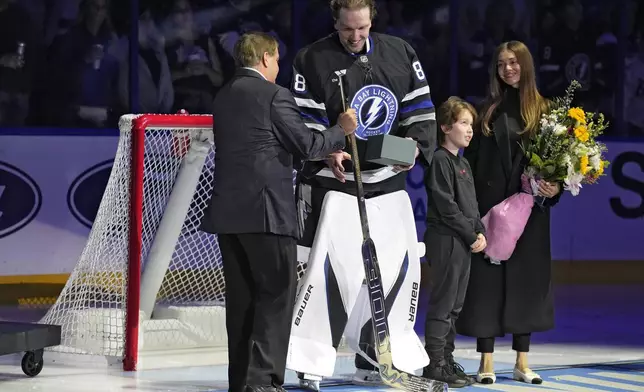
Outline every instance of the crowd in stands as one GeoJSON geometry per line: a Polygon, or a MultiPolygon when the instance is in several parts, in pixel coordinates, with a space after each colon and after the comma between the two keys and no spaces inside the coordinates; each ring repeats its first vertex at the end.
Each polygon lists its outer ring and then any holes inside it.
{"type": "MultiPolygon", "coordinates": [[[[428,77],[435,105],[456,93],[475,104],[484,96],[488,77],[488,66],[494,47],[501,42],[517,38],[529,45],[535,59],[541,92],[547,96],[561,95],[572,78],[580,81],[579,103],[589,110],[600,110],[611,120],[622,115],[624,129],[609,128],[608,134],[624,136],[644,136],[644,6],[636,0],[613,2],[597,0],[460,0],[457,18],[450,16],[450,0],[407,1],[403,0],[378,0],[378,12],[372,30],[398,36],[408,41],[416,50],[428,77]],[[623,107],[618,107],[617,94],[622,94],[623,107]],[[625,4],[627,8],[625,15],[620,7],[625,4]],[[625,43],[621,57],[619,47],[625,43]]],[[[0,126],[41,126],[98,128],[115,126],[119,116],[130,111],[130,35],[132,14],[128,0],[0,0],[0,126]]],[[[327,0],[301,0],[299,31],[292,37],[293,0],[139,0],[137,69],[138,93],[137,112],[174,113],[181,109],[194,113],[210,113],[214,94],[234,73],[232,49],[238,37],[246,31],[259,30],[271,33],[280,40],[281,70],[277,83],[288,87],[291,76],[291,63],[297,49],[334,31],[327,0]]]]}

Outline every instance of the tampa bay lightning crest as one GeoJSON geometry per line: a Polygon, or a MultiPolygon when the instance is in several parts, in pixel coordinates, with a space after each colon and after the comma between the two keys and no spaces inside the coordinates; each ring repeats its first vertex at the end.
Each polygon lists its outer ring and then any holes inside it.
{"type": "Polygon", "coordinates": [[[355,132],[355,136],[360,139],[364,140],[371,136],[384,134],[388,134],[397,118],[398,110],[398,101],[392,91],[382,86],[373,84],[362,87],[354,96],[350,104],[351,108],[355,109],[358,119],[358,126],[355,132]]]}

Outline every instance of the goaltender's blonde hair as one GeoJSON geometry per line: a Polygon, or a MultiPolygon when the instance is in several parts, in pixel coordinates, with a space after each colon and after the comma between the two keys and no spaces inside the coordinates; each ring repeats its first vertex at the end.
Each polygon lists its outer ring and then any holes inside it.
{"type": "Polygon", "coordinates": [[[370,12],[370,19],[373,20],[376,15],[376,8],[374,0],[330,0],[330,6],[333,18],[337,21],[339,18],[339,14],[341,9],[353,10],[358,9],[364,8],[368,8],[370,12]]]}

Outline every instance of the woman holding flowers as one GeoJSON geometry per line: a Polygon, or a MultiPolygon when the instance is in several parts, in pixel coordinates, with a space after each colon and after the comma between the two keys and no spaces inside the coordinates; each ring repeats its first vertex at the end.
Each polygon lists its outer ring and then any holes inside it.
{"type": "MultiPolygon", "coordinates": [[[[510,258],[496,264],[481,253],[471,255],[471,273],[464,306],[456,326],[458,334],[477,337],[477,351],[481,353],[481,362],[477,377],[478,382],[487,384],[495,382],[493,359],[495,337],[503,337],[506,333],[513,335],[512,347],[517,353],[513,379],[538,385],[542,379],[528,367],[527,354],[529,350],[531,333],[548,330],[554,327],[554,315],[551,284],[550,208],[558,202],[563,187],[559,182],[535,181],[535,190],[543,201],[532,209],[524,229],[510,258]]],[[[548,112],[549,102],[537,91],[533,60],[528,48],[521,42],[512,41],[501,44],[496,50],[490,68],[489,92],[483,105],[473,139],[464,155],[471,165],[481,216],[512,195],[522,192],[521,176],[528,162],[521,145],[533,138],[539,130],[541,115],[548,112]]]]}

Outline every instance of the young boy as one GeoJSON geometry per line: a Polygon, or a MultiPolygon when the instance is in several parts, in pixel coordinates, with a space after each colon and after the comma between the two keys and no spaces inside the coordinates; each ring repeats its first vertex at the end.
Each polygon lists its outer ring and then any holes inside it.
{"type": "Polygon", "coordinates": [[[455,362],[453,357],[455,334],[455,323],[462,308],[469,277],[471,252],[481,252],[486,246],[484,227],[480,218],[471,169],[466,159],[458,155],[459,149],[467,147],[473,135],[472,125],[476,117],[475,109],[467,102],[457,97],[451,97],[439,107],[437,119],[441,130],[438,134],[440,146],[435,153],[432,164],[426,177],[426,186],[428,198],[427,227],[424,240],[426,245],[427,259],[431,267],[431,286],[429,306],[425,326],[425,346],[431,361],[422,374],[428,378],[446,382],[451,389],[470,385],[475,381],[464,373],[462,366],[455,362]]]}

